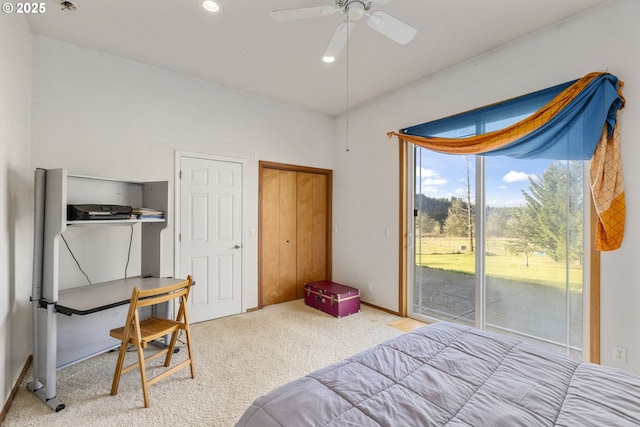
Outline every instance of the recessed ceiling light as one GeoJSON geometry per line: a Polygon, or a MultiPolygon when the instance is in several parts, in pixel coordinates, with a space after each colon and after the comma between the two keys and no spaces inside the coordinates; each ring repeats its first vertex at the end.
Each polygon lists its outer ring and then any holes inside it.
{"type": "Polygon", "coordinates": [[[217,13],[221,12],[222,8],[222,6],[220,2],[215,0],[203,0],[202,3],[202,7],[207,11],[213,13],[217,13]]]}
{"type": "Polygon", "coordinates": [[[328,63],[332,63],[334,62],[336,58],[333,56],[325,56],[322,58],[323,62],[328,63]]]}

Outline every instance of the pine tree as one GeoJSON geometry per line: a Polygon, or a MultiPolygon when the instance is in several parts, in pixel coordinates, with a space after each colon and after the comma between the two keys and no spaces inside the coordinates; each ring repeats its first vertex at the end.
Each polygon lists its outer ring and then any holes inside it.
{"type": "Polygon", "coordinates": [[[529,179],[529,192],[522,190],[527,205],[516,214],[516,221],[511,233],[518,241],[512,245],[512,250],[544,251],[554,260],[558,262],[568,259],[573,261],[582,262],[582,227],[583,223],[582,212],[583,199],[582,194],[582,163],[575,161],[567,162],[554,162],[545,170],[539,180],[529,179]]]}

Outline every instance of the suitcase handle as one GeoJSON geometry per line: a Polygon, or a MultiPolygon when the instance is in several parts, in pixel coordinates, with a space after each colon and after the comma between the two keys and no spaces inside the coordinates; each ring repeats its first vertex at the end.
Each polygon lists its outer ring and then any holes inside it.
{"type": "MultiPolygon", "coordinates": [[[[319,291],[315,298],[318,301],[324,302],[325,300],[325,296],[321,293],[323,292],[319,291]]],[[[334,302],[336,302],[335,296],[331,294],[330,298],[331,302],[331,305],[334,305],[334,302]]]]}

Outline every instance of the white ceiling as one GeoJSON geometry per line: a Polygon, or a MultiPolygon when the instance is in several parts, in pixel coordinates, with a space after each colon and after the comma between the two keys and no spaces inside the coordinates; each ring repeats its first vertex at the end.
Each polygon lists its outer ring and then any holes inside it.
{"type": "MultiPolygon", "coordinates": [[[[32,32],[245,91],[332,115],[345,111],[347,99],[347,71],[345,50],[334,64],[324,64],[321,57],[337,25],[345,19],[342,13],[301,21],[278,23],[270,18],[270,10],[335,4],[333,0],[222,0],[224,11],[218,15],[206,14],[197,0],[73,0],[78,6],[77,11],[62,11],[58,0],[46,0],[46,13],[28,16],[32,32]]],[[[369,28],[364,19],[357,21],[349,42],[349,107],[355,106],[600,4],[609,0],[397,0],[382,4],[375,4],[372,10],[382,10],[418,29],[416,39],[402,47],[369,28]]]]}

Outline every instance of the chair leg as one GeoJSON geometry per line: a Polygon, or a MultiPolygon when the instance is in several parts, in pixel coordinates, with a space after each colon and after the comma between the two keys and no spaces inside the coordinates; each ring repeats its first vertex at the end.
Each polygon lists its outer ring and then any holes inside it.
{"type": "Polygon", "coordinates": [[[190,362],[190,367],[191,377],[195,379],[195,368],[194,363],[193,352],[191,342],[191,336],[190,329],[188,324],[186,324],[185,331],[186,341],[187,343],[188,355],[190,362]]]}
{"type": "Polygon", "coordinates": [[[171,361],[173,353],[174,353],[175,345],[176,343],[179,330],[175,330],[171,335],[170,343],[167,349],[167,353],[165,359],[164,366],[166,367],[170,366],[171,361]]]}
{"type": "Polygon", "coordinates": [[[123,341],[120,347],[113,380],[112,382],[111,395],[116,395],[118,390],[120,378],[121,378],[122,370],[126,354],[127,344],[123,341]]]}
{"type": "Polygon", "coordinates": [[[143,392],[144,404],[145,408],[149,408],[149,396],[148,385],[146,375],[145,363],[143,349],[141,345],[137,345],[137,349],[141,379],[141,381],[143,392]]]}
{"type": "Polygon", "coordinates": [[[195,369],[191,339],[190,325],[187,311],[185,307],[187,303],[185,297],[182,307],[184,308],[182,313],[182,317],[184,324],[185,335],[187,344],[188,354],[190,365],[190,369],[191,377],[195,379],[195,369]]]}

